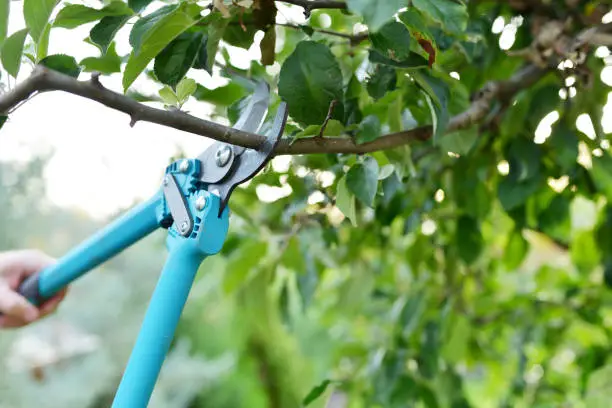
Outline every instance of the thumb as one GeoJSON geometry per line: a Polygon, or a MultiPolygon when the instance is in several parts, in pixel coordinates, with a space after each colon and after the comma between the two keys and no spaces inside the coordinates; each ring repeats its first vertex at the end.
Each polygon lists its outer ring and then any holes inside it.
{"type": "Polygon", "coordinates": [[[39,316],[39,310],[27,300],[27,299],[11,289],[5,284],[0,284],[0,313],[1,313],[8,317],[26,322],[30,322],[36,320],[39,316]]]}

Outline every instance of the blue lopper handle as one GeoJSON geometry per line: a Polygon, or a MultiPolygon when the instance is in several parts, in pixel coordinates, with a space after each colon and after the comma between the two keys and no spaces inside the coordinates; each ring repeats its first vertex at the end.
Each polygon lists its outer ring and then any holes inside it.
{"type": "Polygon", "coordinates": [[[89,238],[62,257],[55,264],[25,279],[18,288],[18,292],[24,296],[31,302],[36,305],[42,304],[73,281],[117,254],[152,232],[159,227],[156,211],[162,197],[158,194],[152,198],[129,211],[89,238]]]}

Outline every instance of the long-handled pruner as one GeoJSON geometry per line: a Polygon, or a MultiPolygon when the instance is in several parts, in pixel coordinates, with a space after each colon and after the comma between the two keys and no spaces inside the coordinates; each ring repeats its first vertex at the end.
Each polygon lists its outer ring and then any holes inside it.
{"type": "MultiPolygon", "coordinates": [[[[161,188],[152,198],[129,211],[60,258],[56,264],[27,279],[18,290],[35,304],[40,304],[73,281],[161,227],[168,230],[167,246],[169,253],[146,312],[141,328],[113,402],[113,408],[138,408],[147,407],[197,271],[204,258],[219,252],[224,244],[229,224],[228,200],[235,187],[255,176],[268,162],[283,132],[287,116],[287,106],[283,101],[266,136],[266,141],[260,149],[256,150],[215,142],[197,158],[176,161],[167,167],[161,188]]],[[[246,109],[234,127],[257,134],[264,122],[269,106],[269,89],[265,83],[259,83],[246,109]]]]}

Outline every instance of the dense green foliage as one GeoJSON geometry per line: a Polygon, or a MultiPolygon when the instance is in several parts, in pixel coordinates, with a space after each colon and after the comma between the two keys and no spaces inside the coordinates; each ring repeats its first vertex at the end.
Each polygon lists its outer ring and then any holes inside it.
{"type": "Polygon", "coordinates": [[[177,339],[189,339],[194,357],[221,358],[230,352],[235,364],[214,382],[201,385],[187,407],[324,407],[331,394],[330,407],[605,407],[610,399],[612,335],[612,161],[609,148],[610,122],[602,122],[610,91],[610,49],[590,45],[564,54],[563,41],[601,23],[610,6],[601,1],[346,0],[347,9],[311,9],[300,22],[285,21],[288,3],[260,0],[200,2],[187,1],[113,0],[95,7],[44,0],[24,0],[23,11],[27,28],[2,37],[1,61],[6,72],[15,77],[24,58],[78,77],[87,71],[121,75],[125,93],[141,75],[156,81],[159,98],[168,108],[181,107],[190,97],[215,106],[214,119],[235,121],[255,78],[271,82],[276,106],[282,97],[290,106],[286,138],[351,137],[356,144],[375,142],[386,134],[431,125],[433,137],[362,155],[325,153],[276,158],[268,169],[231,197],[232,225],[223,253],[203,263],[197,289],[184,314],[177,339]],[[543,56],[554,67],[522,90],[520,81],[493,100],[476,123],[446,132],[453,118],[470,108],[488,82],[508,80],[543,56]],[[68,55],[46,55],[50,31],[92,25],[87,41],[98,46],[100,54],[78,61],[68,55]],[[245,71],[230,64],[234,48],[260,48],[260,56],[245,71]],[[209,90],[189,76],[200,71],[226,78],[221,87],[209,90]],[[118,55],[114,37],[119,30],[129,30],[130,55],[118,55]],[[550,41],[554,21],[565,26],[550,41]]]}

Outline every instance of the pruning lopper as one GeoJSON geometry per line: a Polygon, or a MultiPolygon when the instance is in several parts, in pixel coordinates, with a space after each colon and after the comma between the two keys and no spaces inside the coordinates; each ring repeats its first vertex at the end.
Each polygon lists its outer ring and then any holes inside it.
{"type": "MultiPolygon", "coordinates": [[[[179,160],[167,166],[161,187],[153,197],[130,210],[63,256],[56,264],[30,277],[20,285],[19,292],[35,304],[40,304],[57,293],[70,283],[159,228],[168,229],[167,245],[168,256],[149,303],[142,325],[113,402],[112,408],[139,408],[147,406],[171,342],[198,268],[205,258],[218,253],[224,244],[229,224],[228,199],[237,186],[255,176],[268,163],[285,127],[287,116],[287,105],[282,101],[270,128],[265,134],[266,140],[258,150],[215,142],[195,159],[179,160]]],[[[259,133],[269,109],[269,87],[262,82],[257,84],[247,107],[234,127],[247,132],[259,133]]]]}

